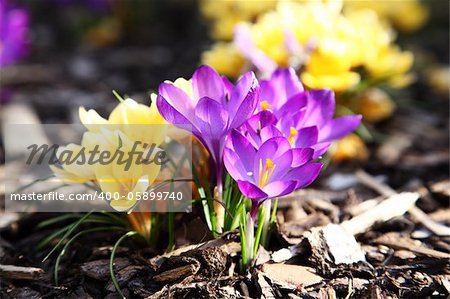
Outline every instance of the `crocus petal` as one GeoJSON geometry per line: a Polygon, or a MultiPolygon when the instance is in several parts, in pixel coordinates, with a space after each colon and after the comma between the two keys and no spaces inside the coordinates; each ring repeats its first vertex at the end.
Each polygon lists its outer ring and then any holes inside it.
{"type": "Polygon", "coordinates": [[[203,65],[198,68],[193,75],[192,80],[192,85],[194,96],[195,98],[200,99],[206,97],[214,100],[220,102],[218,103],[224,104],[225,96],[225,90],[223,80],[217,72],[209,66],[203,65]]]}
{"type": "Polygon", "coordinates": [[[173,106],[179,111],[184,114],[188,117],[188,113],[192,113],[194,108],[197,103],[198,99],[194,99],[189,96],[185,91],[171,83],[162,82],[159,86],[158,93],[163,97],[173,106]]]}
{"type": "Polygon", "coordinates": [[[261,101],[265,101],[269,103],[272,109],[277,103],[277,98],[275,95],[275,89],[273,86],[273,82],[270,81],[272,80],[261,80],[260,83],[260,95],[261,101]]]}
{"type": "Polygon", "coordinates": [[[352,115],[348,116],[344,116],[336,118],[332,120],[324,127],[319,131],[319,137],[318,141],[321,142],[330,141],[334,140],[339,139],[352,132],[360,125],[362,117],[361,115],[352,115]]]}
{"type": "Polygon", "coordinates": [[[253,200],[258,200],[265,199],[269,196],[268,195],[258,187],[255,185],[247,181],[238,180],[237,183],[241,192],[247,197],[253,200]]]}
{"type": "Polygon", "coordinates": [[[230,97],[232,92],[234,88],[234,86],[227,77],[223,76],[222,75],[222,80],[224,85],[225,93],[230,97]]]}
{"type": "Polygon", "coordinates": [[[274,137],[279,137],[283,136],[282,132],[276,127],[274,125],[270,125],[270,126],[263,127],[260,132],[261,143],[263,143],[268,140],[274,137]]]}
{"type": "Polygon", "coordinates": [[[312,148],[314,149],[314,153],[312,159],[316,159],[324,155],[331,145],[331,142],[323,142],[313,145],[312,148]]]}
{"type": "Polygon", "coordinates": [[[294,168],[289,172],[285,175],[284,180],[293,180],[297,181],[297,185],[296,185],[295,189],[303,188],[310,184],[316,179],[320,172],[322,168],[322,163],[310,163],[294,168]]]}
{"type": "Polygon", "coordinates": [[[256,154],[256,150],[244,136],[236,130],[233,130],[230,135],[230,139],[234,150],[240,158],[244,166],[246,173],[252,171],[254,158],[256,154]]]}
{"type": "Polygon", "coordinates": [[[274,137],[263,143],[256,153],[254,160],[253,173],[254,173],[255,181],[257,181],[260,170],[260,164],[261,162],[264,168],[268,158],[273,161],[284,154],[286,151],[290,150],[291,147],[289,143],[286,138],[282,137],[274,137]]]}
{"type": "Polygon", "coordinates": [[[292,114],[294,112],[302,110],[302,109],[306,111],[306,110],[308,95],[306,92],[301,92],[289,98],[283,105],[279,106],[279,109],[276,110],[275,113],[278,118],[280,118],[286,115],[292,114]]]}
{"type": "Polygon", "coordinates": [[[292,150],[289,150],[277,158],[273,159],[273,163],[275,167],[271,176],[270,177],[270,181],[276,181],[283,177],[291,168],[291,167],[293,160],[293,154],[292,150]]]}
{"type": "Polygon", "coordinates": [[[232,94],[230,100],[228,104],[229,113],[232,120],[230,127],[232,128],[236,128],[243,124],[244,122],[252,116],[257,106],[259,99],[259,85],[253,72],[248,72],[240,79],[235,88],[232,94]]]}
{"type": "Polygon", "coordinates": [[[276,117],[272,112],[268,111],[261,111],[250,118],[248,119],[247,123],[255,131],[261,128],[271,125],[275,125],[278,121],[276,117]]]}
{"type": "Polygon", "coordinates": [[[245,58],[252,62],[255,67],[263,73],[270,74],[276,69],[277,65],[270,57],[266,55],[263,51],[256,47],[253,41],[250,29],[247,25],[243,24],[235,27],[235,36],[234,41],[236,46],[245,58]]]}
{"type": "Polygon", "coordinates": [[[297,135],[295,139],[295,147],[298,148],[305,148],[310,147],[315,144],[317,143],[318,139],[319,129],[315,126],[311,127],[308,127],[300,129],[297,133],[297,135]]]}
{"type": "Polygon", "coordinates": [[[223,154],[223,158],[224,164],[228,172],[234,180],[246,180],[248,179],[247,172],[238,154],[228,148],[225,148],[223,154]]]}
{"type": "Polygon", "coordinates": [[[263,192],[267,193],[268,198],[274,198],[283,196],[288,194],[294,191],[297,185],[297,182],[293,180],[289,181],[277,181],[270,183],[263,188],[263,192]]]}
{"type": "Polygon", "coordinates": [[[220,103],[207,97],[205,97],[200,100],[195,109],[196,125],[200,132],[202,137],[206,142],[205,146],[209,148],[209,150],[216,162],[221,161],[221,156],[222,146],[228,125],[228,113],[220,103]]]}
{"type": "Polygon", "coordinates": [[[289,99],[293,96],[303,91],[304,91],[303,87],[294,69],[292,68],[286,68],[284,69],[277,69],[272,75],[271,80],[274,84],[275,91],[275,95],[282,100],[281,105],[285,103],[289,99]]]}
{"type": "Polygon", "coordinates": [[[301,166],[310,161],[313,159],[314,150],[311,148],[293,148],[295,149],[291,149],[293,157],[292,162],[292,167],[297,167],[301,166]]]}
{"type": "Polygon", "coordinates": [[[290,135],[290,131],[292,127],[293,128],[299,129],[303,127],[301,125],[304,121],[304,116],[306,112],[306,108],[303,108],[299,110],[294,110],[289,112],[284,115],[280,116],[278,126],[283,133],[284,131],[287,136],[290,135]]]}
{"type": "Polygon", "coordinates": [[[193,132],[195,131],[195,127],[193,123],[179,111],[170,104],[163,96],[159,95],[158,95],[156,103],[158,110],[165,120],[175,125],[191,125],[192,127],[193,132]]]}
{"type": "Polygon", "coordinates": [[[335,104],[334,91],[327,89],[308,90],[308,102],[307,106],[308,108],[307,112],[305,116],[305,122],[302,126],[317,126],[320,128],[328,122],[333,117],[335,109],[335,104]]]}

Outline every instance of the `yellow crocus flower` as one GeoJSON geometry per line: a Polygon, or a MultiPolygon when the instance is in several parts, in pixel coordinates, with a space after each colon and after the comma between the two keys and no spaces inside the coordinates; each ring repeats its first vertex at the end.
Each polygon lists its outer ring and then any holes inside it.
{"type": "MultiPolygon", "coordinates": [[[[132,150],[134,145],[134,141],[130,140],[122,132],[118,131],[113,132],[105,130],[101,132],[108,141],[101,149],[103,151],[108,151],[112,153],[119,149],[125,153],[132,160],[128,168],[120,162],[119,158],[113,160],[112,162],[103,164],[98,163],[94,164],[95,176],[96,182],[104,193],[111,194],[113,197],[116,194],[120,195],[110,202],[111,206],[118,211],[123,211],[128,210],[136,204],[136,197],[137,193],[143,193],[147,191],[150,185],[154,182],[160,171],[160,165],[153,163],[139,163],[139,157],[128,155],[132,150]]],[[[145,148],[139,147],[140,150],[145,152],[145,148]]]]}
{"type": "Polygon", "coordinates": [[[369,152],[366,146],[360,137],[355,134],[351,134],[335,142],[329,152],[333,161],[352,160],[366,160],[369,156],[369,152]]]}
{"type": "Polygon", "coordinates": [[[211,33],[214,38],[220,40],[232,40],[235,25],[239,23],[239,22],[250,21],[254,19],[259,15],[274,8],[278,0],[251,0],[247,1],[237,0],[201,0],[199,4],[202,15],[212,23],[212,31],[211,33]]]}
{"type": "Polygon", "coordinates": [[[145,192],[158,176],[160,169],[160,164],[146,162],[146,158],[153,159],[159,150],[158,146],[162,143],[166,133],[166,126],[165,122],[156,109],[156,105],[148,106],[140,104],[131,99],[126,99],[113,110],[107,119],[103,118],[94,110],[87,111],[82,106],[79,110],[80,120],[88,130],[84,134],[80,145],[72,144],[59,148],[56,155],[61,162],[62,169],[51,165],[53,172],[65,182],[76,183],[82,183],[91,182],[95,184],[104,192],[119,197],[109,203],[113,208],[120,211],[128,210],[136,204],[136,194],[145,192]],[[83,163],[63,163],[64,155],[68,155],[69,150],[74,157],[84,149],[85,157],[89,158],[93,149],[98,151],[93,157],[96,162],[92,163],[85,160],[83,163]],[[106,159],[108,163],[100,163],[99,159],[103,153],[109,153],[106,159]],[[133,150],[142,153],[132,155],[133,150]],[[159,125],[152,128],[147,125],[159,125]],[[123,153],[115,155],[116,151],[123,153]]]}
{"type": "Polygon", "coordinates": [[[345,8],[347,11],[352,10],[365,10],[369,9],[375,12],[382,19],[392,23],[395,27],[401,31],[408,32],[415,31],[425,24],[429,15],[429,9],[419,0],[406,0],[398,1],[394,0],[388,1],[377,1],[355,0],[345,0],[345,8]]]}
{"type": "Polygon", "coordinates": [[[349,49],[348,45],[338,40],[330,40],[325,41],[320,45],[318,50],[312,54],[308,62],[307,62],[305,71],[301,73],[301,78],[304,84],[311,88],[330,88],[338,92],[346,90],[357,84],[360,80],[360,76],[358,73],[351,71],[352,64],[351,60],[346,58],[349,54],[349,49]]]}
{"type": "Polygon", "coordinates": [[[384,49],[381,48],[375,59],[367,61],[365,65],[370,74],[377,79],[385,79],[395,87],[402,87],[410,83],[413,78],[407,74],[407,73],[412,66],[414,61],[414,57],[412,53],[407,51],[402,51],[397,47],[391,46],[384,49]]]}
{"type": "Polygon", "coordinates": [[[356,98],[357,107],[356,112],[362,114],[364,120],[372,123],[381,121],[391,116],[395,109],[395,104],[388,94],[382,90],[377,88],[372,88],[365,91],[356,98]]]}
{"type": "Polygon", "coordinates": [[[239,52],[239,50],[231,43],[225,43],[221,42],[214,45],[213,48],[207,51],[202,54],[202,63],[208,65],[212,67],[220,74],[233,78],[239,77],[242,73],[245,65],[245,61],[239,52]]]}
{"type": "Polygon", "coordinates": [[[164,126],[155,126],[154,130],[149,131],[149,126],[144,125],[162,125],[166,124],[165,120],[161,116],[158,111],[155,104],[148,106],[138,103],[132,99],[128,98],[122,102],[112,111],[107,120],[101,117],[96,111],[91,109],[87,111],[84,107],[79,107],[79,116],[81,121],[90,132],[98,132],[99,129],[105,127],[109,127],[109,129],[119,129],[126,133],[127,136],[134,140],[158,145],[162,143],[165,135],[164,126]]]}

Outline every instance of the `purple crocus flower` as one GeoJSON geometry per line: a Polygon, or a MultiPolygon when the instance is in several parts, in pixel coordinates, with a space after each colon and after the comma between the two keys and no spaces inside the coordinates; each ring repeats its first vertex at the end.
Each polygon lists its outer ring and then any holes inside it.
{"type": "Polygon", "coordinates": [[[253,115],[259,100],[259,84],[253,72],[245,73],[235,86],[226,79],[221,77],[217,72],[208,66],[201,66],[194,73],[191,81],[184,80],[181,88],[181,84],[164,82],[160,85],[157,100],[157,107],[163,117],[170,123],[184,127],[188,126],[192,128],[193,135],[207,148],[216,167],[217,185],[220,193],[222,188],[223,164],[223,150],[226,137],[232,129],[240,127],[247,119],[253,115]]]}
{"type": "Polygon", "coordinates": [[[313,156],[314,150],[310,148],[292,148],[288,139],[282,136],[274,137],[264,141],[259,148],[255,148],[249,140],[237,130],[233,130],[229,136],[224,151],[224,163],[226,168],[229,173],[237,183],[241,191],[244,195],[252,200],[251,218],[255,219],[259,206],[266,200],[286,195],[298,189],[305,187],[313,182],[319,174],[323,164],[317,162],[313,162],[313,156]]]}
{"type": "Polygon", "coordinates": [[[0,67],[12,64],[25,56],[28,52],[27,33],[28,33],[29,17],[28,12],[24,9],[16,7],[12,7],[7,0],[0,0],[0,67]]]}
{"type": "Polygon", "coordinates": [[[322,89],[305,91],[298,77],[292,67],[287,69],[277,69],[272,75],[270,79],[261,81],[261,97],[260,110],[272,110],[278,121],[277,126],[284,135],[289,138],[292,144],[297,147],[310,146],[316,150],[314,157],[316,158],[321,155],[326,151],[333,141],[341,138],[355,130],[359,125],[361,121],[361,115],[352,115],[333,118],[335,111],[335,104],[334,91],[327,89],[322,89]],[[305,139],[299,138],[299,131],[309,131],[308,143],[305,143],[305,139]],[[317,140],[311,140],[317,133],[317,140]]]}

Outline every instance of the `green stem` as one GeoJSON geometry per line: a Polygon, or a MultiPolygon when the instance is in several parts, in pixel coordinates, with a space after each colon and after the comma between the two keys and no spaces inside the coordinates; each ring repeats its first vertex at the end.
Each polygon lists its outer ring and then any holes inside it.
{"type": "Polygon", "coordinates": [[[135,235],[139,233],[135,231],[131,231],[129,232],[128,232],[118,239],[113,248],[111,253],[109,265],[109,269],[112,281],[116,290],[122,298],[126,298],[122,292],[119,285],[114,273],[114,262],[115,254],[119,245],[121,244],[123,240],[127,238],[135,235]]]}
{"type": "Polygon", "coordinates": [[[168,212],[168,229],[169,237],[167,251],[169,252],[173,250],[174,249],[175,241],[174,222],[174,213],[172,212],[168,212]]]}
{"type": "Polygon", "coordinates": [[[55,263],[54,276],[55,285],[58,286],[59,282],[58,281],[58,272],[61,259],[63,257],[71,243],[73,243],[76,239],[82,235],[93,232],[100,231],[114,230],[116,229],[121,230],[125,229],[121,227],[99,227],[97,228],[87,229],[76,234],[70,239],[68,241],[63,248],[57,258],[55,263]]]}
{"type": "MultiPolygon", "coordinates": [[[[270,232],[270,228],[271,212],[272,201],[273,200],[269,199],[262,204],[262,214],[263,216],[262,225],[261,244],[265,247],[267,248],[268,242],[268,237],[270,232]]],[[[259,231],[259,226],[258,229],[259,231]]]]}

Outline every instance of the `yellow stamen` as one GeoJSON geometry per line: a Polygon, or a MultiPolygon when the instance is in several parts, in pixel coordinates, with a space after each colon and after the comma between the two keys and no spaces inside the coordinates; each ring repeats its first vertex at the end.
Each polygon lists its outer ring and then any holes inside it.
{"type": "Polygon", "coordinates": [[[290,130],[290,134],[288,138],[288,142],[289,141],[292,146],[294,142],[294,138],[298,133],[298,131],[293,127],[291,127],[290,130]]]}
{"type": "Polygon", "coordinates": [[[266,110],[270,108],[272,106],[266,101],[261,101],[260,106],[261,104],[261,108],[262,110],[266,110]]]}
{"type": "Polygon", "coordinates": [[[260,159],[259,164],[259,176],[258,185],[260,188],[264,188],[266,186],[270,179],[274,171],[276,166],[270,158],[268,158],[267,157],[265,166],[263,171],[263,164],[262,159],[260,159]]]}

